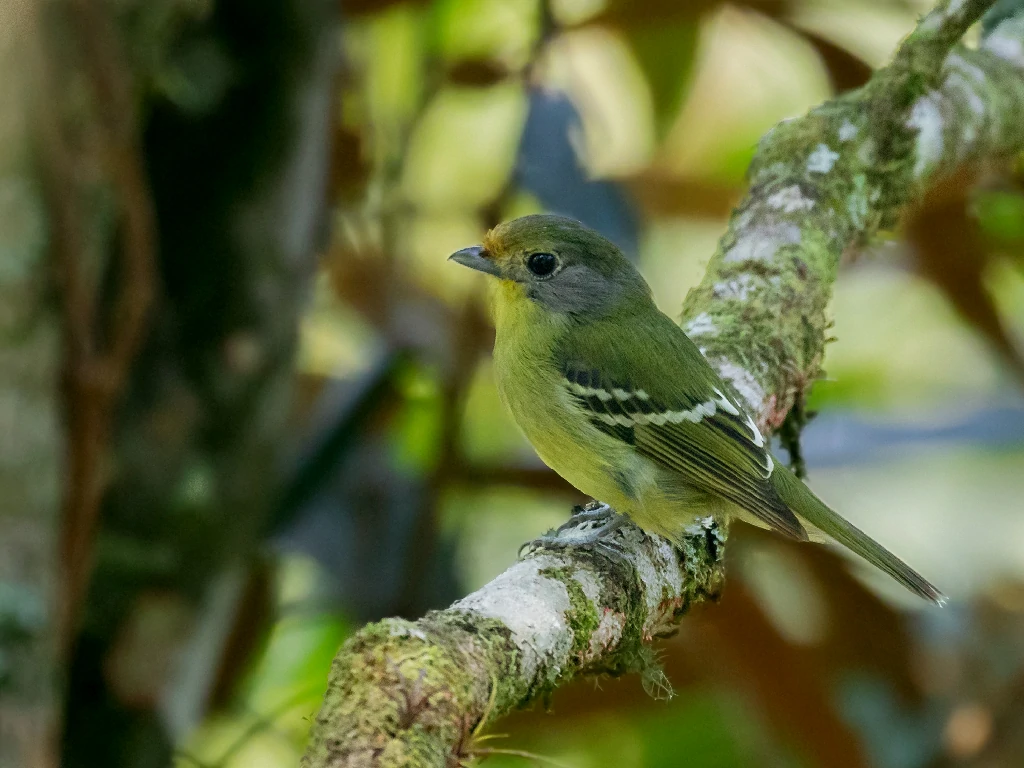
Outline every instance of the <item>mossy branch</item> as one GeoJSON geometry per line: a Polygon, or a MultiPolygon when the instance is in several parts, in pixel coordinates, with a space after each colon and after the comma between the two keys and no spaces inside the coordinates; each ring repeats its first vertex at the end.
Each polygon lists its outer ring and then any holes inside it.
{"type": "Polygon", "coordinates": [[[825,103],[800,118],[780,123],[763,138],[749,172],[750,192],[735,212],[701,283],[688,294],[682,310],[683,327],[767,429],[776,431],[818,377],[829,325],[825,312],[841,255],[870,241],[882,229],[894,227],[906,203],[919,199],[927,186],[969,164],[1004,162],[1024,149],[1024,16],[1011,17],[994,28],[977,50],[949,46],[937,72],[921,68],[938,62],[933,50],[937,39],[949,40],[948,24],[962,32],[968,21],[943,9],[972,7],[977,15],[984,4],[950,2],[928,15],[901,48],[891,66],[878,72],[864,88],[825,103]],[[914,54],[915,43],[932,53],[914,54]]]}
{"type": "MultiPolygon", "coordinates": [[[[471,755],[475,732],[486,722],[527,702],[537,700],[577,674],[619,674],[632,671],[644,673],[649,691],[668,687],[647,647],[652,638],[670,633],[690,605],[716,595],[722,576],[722,541],[717,527],[697,525],[691,543],[684,552],[631,526],[618,535],[616,544],[592,549],[535,548],[489,584],[443,611],[432,612],[417,622],[389,618],[364,628],[345,644],[334,661],[329,686],[305,760],[305,766],[455,766],[471,755]]],[[[574,527],[558,535],[568,547],[580,529],[574,527]]]]}
{"type": "MultiPolygon", "coordinates": [[[[825,311],[842,253],[871,239],[881,228],[893,226],[906,202],[917,199],[926,185],[966,163],[1005,160],[1024,148],[1024,17],[1012,17],[995,27],[976,51],[955,45],[990,4],[982,0],[949,0],[925,17],[899,50],[891,66],[878,72],[864,88],[826,103],[801,118],[779,124],[764,137],[750,171],[750,192],[735,213],[701,284],[689,293],[683,308],[684,327],[767,430],[776,430],[818,376],[828,324],[825,311]]],[[[575,675],[651,669],[645,643],[669,631],[692,603],[716,596],[722,580],[720,532],[700,524],[682,552],[629,526],[610,548],[537,548],[475,594],[415,622],[390,619],[365,627],[343,647],[334,662],[323,707],[314,726],[304,766],[455,766],[472,754],[474,734],[487,722],[536,700],[575,675]]],[[[559,534],[569,545],[585,522],[559,534]]]]}

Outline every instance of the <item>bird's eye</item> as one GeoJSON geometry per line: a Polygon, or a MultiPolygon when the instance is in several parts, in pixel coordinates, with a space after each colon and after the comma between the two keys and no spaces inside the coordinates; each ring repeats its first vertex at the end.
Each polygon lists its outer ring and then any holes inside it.
{"type": "Polygon", "coordinates": [[[538,277],[546,277],[552,274],[557,265],[557,259],[553,254],[545,252],[538,252],[530,255],[527,261],[526,265],[530,272],[538,277]]]}

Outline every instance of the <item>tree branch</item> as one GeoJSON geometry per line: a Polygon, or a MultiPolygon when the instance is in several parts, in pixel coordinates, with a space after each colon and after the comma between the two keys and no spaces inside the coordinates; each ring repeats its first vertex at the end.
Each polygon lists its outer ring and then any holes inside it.
{"type": "MultiPolygon", "coordinates": [[[[925,17],[887,68],[878,72],[864,88],[826,103],[801,118],[779,124],[764,137],[750,171],[750,192],[735,213],[701,284],[689,293],[682,312],[686,331],[767,429],[777,429],[819,374],[828,325],[825,310],[841,256],[896,222],[904,204],[918,197],[926,185],[970,162],[1003,160],[1024,149],[1024,17],[1011,18],[994,29],[978,51],[952,46],[992,2],[949,0],[925,17]]],[[[715,597],[722,582],[721,533],[709,523],[696,525],[683,551],[628,526],[615,544],[587,550],[569,546],[587,523],[580,521],[558,535],[567,548],[536,548],[491,583],[447,609],[413,622],[390,619],[365,627],[342,648],[333,665],[325,700],[313,731],[303,766],[456,766],[473,751],[473,736],[486,722],[534,700],[575,675],[645,670],[652,684],[660,684],[644,643],[669,631],[692,603],[715,597]]]]}
{"type": "MultiPolygon", "coordinates": [[[[68,466],[60,549],[60,593],[57,623],[58,644],[63,655],[70,648],[91,576],[94,543],[104,489],[103,462],[108,451],[114,411],[124,392],[131,365],[143,339],[154,290],[156,222],[143,161],[131,91],[131,77],[121,49],[121,41],[107,7],[89,0],[73,0],[66,10],[79,28],[82,58],[94,104],[96,147],[76,147],[58,106],[68,98],[64,92],[68,64],[51,63],[48,83],[49,111],[41,116],[47,162],[45,172],[54,229],[54,256],[60,280],[65,319],[66,355],[65,387],[68,428],[68,466]],[[99,286],[92,286],[86,276],[89,254],[88,219],[82,206],[83,186],[76,177],[90,154],[99,162],[119,206],[118,222],[121,227],[118,285],[109,329],[103,327],[99,286]]],[[[49,30],[51,46],[58,45],[59,32],[49,30]]]]}
{"type": "MultiPolygon", "coordinates": [[[[474,731],[488,719],[542,696],[576,674],[645,672],[645,685],[653,692],[668,686],[645,644],[674,630],[677,619],[694,603],[716,596],[722,577],[722,538],[717,528],[698,524],[685,551],[676,551],[667,541],[628,526],[615,547],[558,551],[537,547],[489,584],[450,607],[414,622],[392,618],[366,627],[344,646],[333,664],[332,677],[305,766],[453,766],[471,753],[474,731]]],[[[559,534],[568,547],[580,527],[559,534]]]]}

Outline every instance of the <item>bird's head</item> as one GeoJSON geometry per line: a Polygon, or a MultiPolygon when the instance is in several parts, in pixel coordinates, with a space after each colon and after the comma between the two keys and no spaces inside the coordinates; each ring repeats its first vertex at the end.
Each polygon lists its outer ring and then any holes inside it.
{"type": "Polygon", "coordinates": [[[552,312],[595,315],[611,312],[624,300],[642,297],[650,302],[650,289],[633,266],[613,243],[575,220],[553,215],[530,215],[506,222],[492,229],[485,237],[482,245],[463,249],[451,255],[450,260],[499,278],[506,286],[505,297],[531,299],[552,312]]]}

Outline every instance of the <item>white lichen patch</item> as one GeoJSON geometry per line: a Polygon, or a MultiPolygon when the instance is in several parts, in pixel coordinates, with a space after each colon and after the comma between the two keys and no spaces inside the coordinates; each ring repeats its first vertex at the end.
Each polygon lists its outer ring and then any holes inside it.
{"type": "Polygon", "coordinates": [[[752,226],[757,219],[757,212],[754,206],[747,206],[739,211],[736,215],[733,225],[736,231],[742,231],[752,226]]]}
{"type": "Polygon", "coordinates": [[[624,615],[605,607],[599,619],[599,624],[592,634],[588,651],[590,658],[598,658],[609,649],[617,645],[621,640],[626,620],[624,615]]]}
{"type": "Polygon", "coordinates": [[[809,173],[827,173],[831,171],[836,162],[841,155],[831,149],[824,143],[819,143],[808,158],[806,168],[809,173]]]}
{"type": "Polygon", "coordinates": [[[951,0],[944,8],[932,10],[918,25],[918,32],[934,32],[939,30],[943,24],[954,18],[962,11],[965,0],[951,0]]]}
{"type": "Polygon", "coordinates": [[[1017,17],[1003,22],[984,40],[981,47],[996,56],[1018,67],[1024,68],[1024,18],[1017,17]]]}
{"type": "Polygon", "coordinates": [[[716,298],[730,300],[747,301],[754,291],[756,287],[753,275],[747,274],[743,274],[734,279],[717,283],[713,286],[713,292],[716,298]]]}
{"type": "Polygon", "coordinates": [[[584,594],[591,603],[595,606],[601,605],[601,588],[600,583],[596,575],[588,570],[578,568],[573,571],[572,578],[579,584],[584,594]]]}
{"type": "Polygon", "coordinates": [[[875,141],[869,136],[856,146],[856,158],[858,163],[863,166],[870,166],[874,164],[876,160],[876,151],[877,147],[875,141]]]}
{"type": "Polygon", "coordinates": [[[565,567],[565,563],[552,555],[541,555],[515,564],[481,589],[456,602],[450,609],[499,621],[511,630],[513,640],[521,654],[521,670],[526,679],[533,679],[542,663],[563,666],[571,649],[572,636],[566,617],[571,605],[566,585],[557,579],[541,575],[540,570],[565,567]]]}
{"type": "Polygon", "coordinates": [[[858,229],[862,229],[865,225],[869,209],[868,198],[866,191],[867,180],[863,174],[857,174],[853,179],[853,184],[854,188],[847,198],[846,204],[847,210],[851,223],[858,229]]]}
{"type": "Polygon", "coordinates": [[[945,65],[950,68],[954,68],[970,78],[980,85],[986,85],[986,76],[984,70],[980,67],[971,63],[965,59],[960,54],[952,53],[947,57],[945,65]]]}
{"type": "Polygon", "coordinates": [[[715,527],[715,522],[714,518],[710,516],[696,518],[692,523],[684,528],[684,532],[687,537],[696,538],[703,537],[707,532],[715,527]]]}
{"type": "Polygon", "coordinates": [[[601,598],[601,587],[597,575],[587,569],[577,568],[573,573],[572,577],[580,586],[585,596],[600,614],[598,626],[591,635],[589,647],[589,658],[597,658],[609,649],[617,645],[621,639],[625,623],[625,616],[602,605],[601,598]]]}
{"type": "Polygon", "coordinates": [[[755,414],[761,412],[765,397],[765,390],[750,371],[725,358],[720,358],[712,363],[722,377],[731,384],[735,392],[744,400],[744,404],[748,411],[755,414]]]}
{"type": "Polygon", "coordinates": [[[944,120],[940,107],[938,94],[930,93],[918,99],[912,107],[910,116],[907,121],[907,126],[917,130],[916,155],[914,173],[916,177],[920,177],[937,164],[942,157],[944,146],[944,120]]]}
{"type": "Polygon", "coordinates": [[[780,247],[799,244],[801,240],[801,231],[797,225],[789,223],[774,223],[755,227],[748,230],[742,231],[735,243],[725,254],[723,258],[725,262],[767,261],[772,260],[780,247]]]}
{"type": "Polygon", "coordinates": [[[945,14],[948,19],[956,16],[963,10],[966,0],[950,0],[945,10],[945,14]]]}
{"type": "Polygon", "coordinates": [[[655,616],[665,596],[673,597],[681,596],[683,587],[683,575],[678,567],[674,549],[668,541],[659,537],[652,537],[650,546],[644,541],[645,535],[637,528],[627,528],[624,534],[624,547],[628,559],[644,586],[645,602],[648,616],[655,616]]]}
{"type": "Polygon", "coordinates": [[[838,130],[838,137],[841,142],[849,141],[855,138],[859,133],[859,127],[847,119],[843,121],[838,130]]]}
{"type": "Polygon", "coordinates": [[[986,109],[985,100],[975,91],[975,84],[962,73],[953,71],[949,73],[946,78],[944,84],[944,88],[948,91],[958,91],[973,114],[979,117],[984,116],[986,109]]]}
{"type": "Polygon", "coordinates": [[[769,196],[766,202],[768,206],[786,213],[791,213],[812,210],[815,204],[813,200],[804,196],[798,184],[793,184],[782,189],[769,196]]]}
{"type": "Polygon", "coordinates": [[[392,623],[389,628],[388,634],[393,637],[412,637],[426,642],[427,636],[423,631],[412,624],[404,624],[392,623]]]}
{"type": "Polygon", "coordinates": [[[711,336],[716,335],[718,330],[711,316],[708,312],[703,312],[686,324],[683,331],[690,337],[701,336],[711,336]]]}

